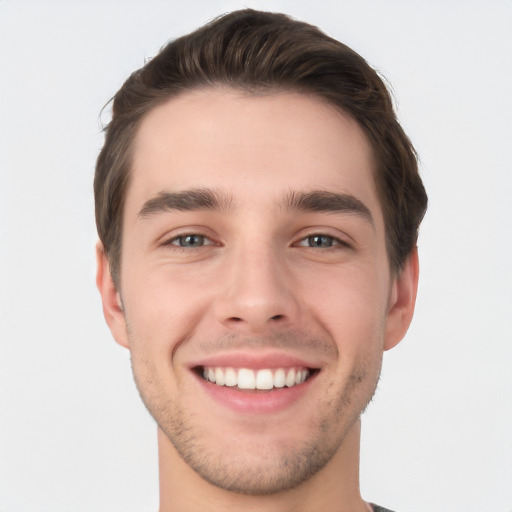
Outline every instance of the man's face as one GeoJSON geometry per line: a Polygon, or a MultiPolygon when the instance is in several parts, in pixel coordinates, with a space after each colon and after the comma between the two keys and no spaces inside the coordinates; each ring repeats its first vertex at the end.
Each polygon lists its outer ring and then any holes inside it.
{"type": "Polygon", "coordinates": [[[298,485],[335,458],[376,388],[384,349],[398,341],[392,318],[397,296],[397,280],[390,276],[383,219],[374,183],[371,148],[358,123],[317,99],[292,93],[249,96],[227,89],[191,91],[152,110],[142,122],[134,144],[133,173],[125,202],[120,290],[123,309],[113,330],[117,341],[130,348],[136,383],[145,404],[183,459],[203,478],[223,488],[253,494],[274,492],[298,485]]]}

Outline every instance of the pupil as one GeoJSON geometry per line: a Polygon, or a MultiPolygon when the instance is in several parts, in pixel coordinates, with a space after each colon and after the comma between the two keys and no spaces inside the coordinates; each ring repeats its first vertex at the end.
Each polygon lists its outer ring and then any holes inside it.
{"type": "Polygon", "coordinates": [[[181,245],[190,247],[191,246],[198,246],[202,245],[203,239],[203,237],[199,235],[188,235],[184,237],[183,237],[181,241],[181,245]]]}
{"type": "Polygon", "coordinates": [[[316,236],[311,236],[309,239],[310,245],[316,247],[331,247],[332,245],[332,240],[330,237],[326,236],[314,235],[316,236]]]}

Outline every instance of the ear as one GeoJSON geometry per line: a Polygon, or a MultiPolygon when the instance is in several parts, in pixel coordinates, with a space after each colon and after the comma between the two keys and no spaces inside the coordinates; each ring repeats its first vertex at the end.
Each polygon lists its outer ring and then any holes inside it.
{"type": "Polygon", "coordinates": [[[96,280],[96,284],[101,296],[104,316],[107,324],[116,342],[124,347],[129,348],[126,324],[121,297],[115,285],[111,275],[108,259],[101,242],[98,242],[96,246],[97,267],[96,280]]]}
{"type": "Polygon", "coordinates": [[[419,272],[419,265],[417,248],[415,247],[411,252],[398,275],[394,277],[391,290],[387,316],[386,331],[386,335],[384,343],[384,349],[389,350],[398,344],[406,334],[413,316],[417,291],[419,272]]]}

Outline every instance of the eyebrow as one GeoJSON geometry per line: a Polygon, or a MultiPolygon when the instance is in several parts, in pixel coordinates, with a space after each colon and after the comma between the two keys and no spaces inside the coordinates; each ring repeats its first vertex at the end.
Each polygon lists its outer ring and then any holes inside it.
{"type": "MultiPolygon", "coordinates": [[[[162,191],[156,196],[145,202],[138,215],[142,219],[161,213],[172,211],[196,211],[200,210],[221,211],[234,211],[236,204],[234,199],[228,193],[213,189],[203,188],[195,188],[187,190],[174,192],[162,191]]],[[[359,215],[374,226],[374,220],[368,207],[361,201],[351,194],[322,191],[301,192],[292,190],[288,192],[278,204],[282,208],[292,211],[338,213],[349,213],[359,215]]]]}
{"type": "Polygon", "coordinates": [[[196,188],[177,192],[160,192],[157,196],[146,201],[138,214],[139,218],[146,218],[156,214],[175,210],[180,211],[213,210],[214,211],[229,211],[233,209],[234,203],[233,199],[229,196],[217,190],[213,190],[204,188],[196,188]]]}
{"type": "Polygon", "coordinates": [[[343,213],[352,213],[360,216],[374,226],[374,220],[368,207],[361,201],[351,194],[322,191],[301,192],[293,191],[289,191],[285,196],[281,206],[288,210],[312,212],[343,213]]]}

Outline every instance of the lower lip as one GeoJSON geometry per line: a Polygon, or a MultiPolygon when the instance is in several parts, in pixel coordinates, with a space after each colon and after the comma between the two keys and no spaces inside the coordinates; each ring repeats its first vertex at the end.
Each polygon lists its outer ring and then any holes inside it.
{"type": "Polygon", "coordinates": [[[291,387],[275,388],[270,391],[259,392],[256,390],[248,392],[241,391],[225,386],[220,386],[205,380],[198,376],[196,376],[203,390],[216,401],[239,413],[255,414],[270,413],[275,413],[290,407],[306,393],[315,379],[316,373],[302,383],[291,387]]]}

